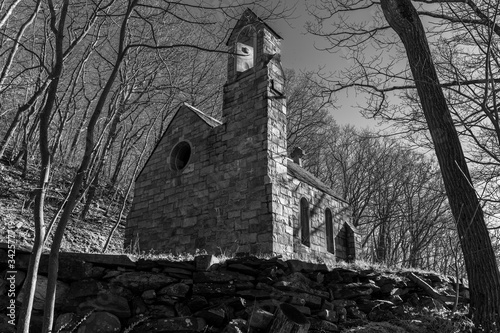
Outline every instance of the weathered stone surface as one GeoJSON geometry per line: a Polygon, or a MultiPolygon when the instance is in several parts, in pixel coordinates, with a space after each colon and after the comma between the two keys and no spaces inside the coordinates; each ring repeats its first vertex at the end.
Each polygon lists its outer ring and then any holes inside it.
{"type": "Polygon", "coordinates": [[[323,284],[323,283],[325,279],[325,274],[321,272],[314,272],[310,274],[310,276],[313,280],[319,284],[323,284]]]}
{"type": "Polygon", "coordinates": [[[165,267],[163,268],[177,269],[188,272],[193,272],[197,270],[196,266],[195,261],[181,261],[161,260],[156,260],[155,262],[160,266],[165,267]]]}
{"type": "Polygon", "coordinates": [[[187,301],[187,305],[192,312],[195,312],[204,308],[208,306],[208,302],[206,298],[204,296],[198,295],[194,295],[188,300],[187,301]]]}
{"type": "Polygon", "coordinates": [[[106,312],[95,312],[89,315],[84,322],[78,327],[77,333],[116,333],[120,332],[121,328],[121,324],[119,319],[114,315],[110,313],[106,312]]]}
{"type": "Polygon", "coordinates": [[[347,317],[351,319],[366,319],[366,314],[360,311],[359,308],[355,307],[348,307],[347,309],[346,307],[347,313],[347,317]]]}
{"type": "Polygon", "coordinates": [[[367,296],[373,293],[373,291],[380,288],[373,284],[352,283],[345,285],[337,285],[333,291],[333,295],[335,299],[350,299],[359,297],[363,296],[367,296]]]}
{"type": "Polygon", "coordinates": [[[302,305],[307,306],[313,309],[318,309],[320,308],[322,303],[322,299],[320,297],[304,293],[302,293],[284,292],[291,297],[290,302],[292,304],[302,305]]]}
{"type": "Polygon", "coordinates": [[[92,297],[81,303],[80,303],[78,307],[80,311],[85,312],[92,310],[99,311],[103,311],[111,313],[116,316],[124,319],[131,316],[130,306],[129,308],[128,302],[124,297],[109,293],[103,292],[96,296],[97,297],[92,297]]]}
{"type": "Polygon", "coordinates": [[[210,271],[206,272],[195,272],[193,276],[193,283],[207,283],[205,282],[213,283],[221,283],[235,281],[240,281],[238,282],[247,281],[252,281],[256,278],[252,276],[230,271],[210,271]]]}
{"type": "Polygon", "coordinates": [[[67,333],[71,332],[75,327],[79,321],[79,317],[74,313],[63,313],[58,316],[54,324],[54,332],[67,333]]]}
{"type": "Polygon", "coordinates": [[[165,267],[163,270],[163,272],[170,276],[177,278],[183,279],[188,278],[192,278],[193,272],[189,270],[173,267],[165,267]]]}
{"type": "Polygon", "coordinates": [[[227,325],[222,332],[223,333],[243,333],[248,331],[247,328],[248,324],[246,320],[242,319],[232,319],[227,325]]]}
{"type": "Polygon", "coordinates": [[[141,297],[134,297],[131,302],[131,311],[133,316],[137,316],[142,315],[146,313],[148,309],[147,306],[144,301],[141,297]]]}
{"type": "Polygon", "coordinates": [[[235,271],[246,275],[255,276],[259,274],[259,271],[253,268],[243,264],[239,263],[233,263],[235,264],[230,264],[227,266],[228,270],[235,271]]]}
{"type": "Polygon", "coordinates": [[[167,295],[159,295],[153,300],[146,300],[145,302],[148,304],[156,303],[160,304],[173,305],[178,302],[178,298],[167,295]]]}
{"type": "Polygon", "coordinates": [[[245,281],[243,282],[235,282],[234,284],[237,291],[241,290],[245,290],[252,289],[255,287],[254,283],[253,283],[249,281],[245,281]]]}
{"type": "Polygon", "coordinates": [[[402,298],[398,295],[392,295],[391,297],[390,295],[389,301],[397,305],[403,303],[403,302],[402,298]]]}
{"type": "Polygon", "coordinates": [[[250,309],[250,307],[247,311],[247,312],[249,316],[248,323],[249,321],[249,326],[255,328],[265,330],[270,324],[274,318],[273,314],[269,312],[259,308],[255,309],[250,309]]]}
{"type": "Polygon", "coordinates": [[[314,330],[322,332],[336,332],[339,330],[337,326],[331,321],[315,319],[316,318],[308,318],[311,324],[310,329],[310,330],[314,330]]]}
{"type": "Polygon", "coordinates": [[[250,299],[251,300],[255,299],[260,300],[265,299],[269,299],[273,297],[274,293],[272,291],[253,289],[255,290],[241,290],[236,292],[236,294],[246,299],[250,299]]]}
{"type": "Polygon", "coordinates": [[[119,275],[123,273],[122,271],[114,270],[107,270],[102,278],[105,279],[110,279],[119,275]]]}
{"type": "Polygon", "coordinates": [[[195,316],[203,318],[209,325],[213,325],[217,327],[221,327],[226,324],[229,319],[228,313],[230,310],[226,306],[220,305],[213,307],[204,309],[199,311],[195,313],[195,316]]]}
{"type": "Polygon", "coordinates": [[[206,323],[204,319],[195,317],[175,317],[177,318],[163,319],[159,319],[149,320],[142,326],[146,332],[201,332],[205,329],[206,323]]]}
{"type": "Polygon", "coordinates": [[[294,305],[294,306],[298,311],[307,316],[310,316],[311,314],[311,309],[309,307],[300,305],[294,305]]]}
{"type": "Polygon", "coordinates": [[[131,290],[144,291],[150,289],[159,289],[165,286],[178,281],[176,278],[173,278],[161,273],[157,274],[148,272],[124,272],[111,280],[112,283],[118,283],[131,290]]]}
{"type": "Polygon", "coordinates": [[[154,289],[150,289],[145,291],[141,294],[142,299],[147,300],[152,300],[156,298],[157,294],[155,290],[154,289]]]}
{"type": "Polygon", "coordinates": [[[318,317],[322,319],[333,323],[337,323],[339,319],[337,312],[333,310],[329,310],[325,309],[326,310],[323,310],[318,313],[318,317]]]}
{"type": "Polygon", "coordinates": [[[355,270],[343,268],[338,268],[334,270],[336,270],[341,278],[341,282],[349,284],[351,283],[355,283],[359,282],[359,273],[355,270]]]}
{"type": "Polygon", "coordinates": [[[294,272],[281,280],[273,284],[274,287],[278,289],[291,291],[308,293],[314,295],[321,297],[326,299],[330,297],[330,293],[326,291],[323,291],[319,288],[323,288],[323,287],[312,281],[299,272],[294,272]]]}
{"type": "Polygon", "coordinates": [[[148,315],[149,315],[155,318],[171,318],[176,317],[176,312],[174,306],[170,305],[152,305],[148,306],[148,315]]]}
{"type": "Polygon", "coordinates": [[[175,303],[174,307],[177,314],[177,316],[181,317],[192,316],[192,312],[188,306],[186,304],[177,302],[178,303],[175,303]]]}
{"type": "MultiPolygon", "coordinates": [[[[46,292],[48,279],[42,275],[38,275],[37,280],[36,289],[34,298],[33,309],[37,310],[41,310],[44,308],[46,292]]],[[[56,295],[56,306],[61,306],[64,302],[69,290],[69,286],[65,283],[57,280],[56,295]]],[[[16,298],[18,302],[22,302],[24,295],[24,290],[21,289],[16,298]]]]}
{"type": "Polygon", "coordinates": [[[235,286],[230,284],[207,283],[197,283],[193,284],[193,294],[210,295],[223,295],[234,294],[236,290],[235,286]]]}
{"type": "Polygon", "coordinates": [[[372,321],[378,322],[387,321],[395,318],[395,316],[392,312],[388,310],[384,310],[376,308],[375,307],[368,315],[368,319],[372,321]]]}
{"type": "Polygon", "coordinates": [[[86,279],[84,280],[76,281],[71,283],[70,288],[68,294],[69,297],[74,299],[77,298],[89,296],[94,296],[101,292],[105,289],[105,285],[101,282],[94,279],[86,279]]]}
{"type": "Polygon", "coordinates": [[[357,305],[356,301],[352,300],[334,299],[336,300],[332,300],[331,303],[334,307],[335,308],[339,307],[343,307],[356,306],[357,305]]]}
{"type": "Polygon", "coordinates": [[[180,297],[182,298],[186,296],[190,289],[190,286],[183,283],[174,283],[159,290],[158,293],[160,295],[167,295],[176,297],[180,297]]]}

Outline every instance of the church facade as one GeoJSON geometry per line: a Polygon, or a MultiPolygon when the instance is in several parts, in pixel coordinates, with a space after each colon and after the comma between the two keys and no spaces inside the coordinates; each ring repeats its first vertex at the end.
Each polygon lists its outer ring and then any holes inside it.
{"type": "Polygon", "coordinates": [[[187,104],[178,109],[136,181],[134,200],[128,217],[125,235],[127,246],[136,241],[141,251],[154,250],[178,253],[205,250],[211,253],[223,253],[281,254],[289,256],[293,253],[299,258],[354,259],[356,255],[357,236],[349,221],[349,205],[331,189],[301,167],[302,150],[295,148],[292,158],[287,157],[286,126],[286,97],[284,93],[284,76],[280,58],[280,36],[250,10],[246,10],[234,28],[227,43],[233,55],[228,56],[227,81],[224,87],[222,122],[187,104]]]}

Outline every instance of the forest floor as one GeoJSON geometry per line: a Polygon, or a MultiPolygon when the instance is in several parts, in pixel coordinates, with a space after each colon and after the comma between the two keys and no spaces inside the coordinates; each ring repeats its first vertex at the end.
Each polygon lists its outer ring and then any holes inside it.
{"type": "MultiPolygon", "coordinates": [[[[0,225],[5,225],[9,228],[0,228],[0,242],[7,242],[7,230],[13,231],[15,235],[16,249],[29,249],[33,243],[35,235],[35,230],[33,213],[34,201],[34,194],[38,181],[38,174],[33,170],[29,170],[25,178],[22,177],[22,169],[0,163],[0,225]]],[[[97,253],[101,252],[108,236],[117,219],[123,198],[110,190],[100,188],[95,200],[91,204],[89,212],[83,221],[79,217],[83,207],[82,203],[78,204],[67,226],[62,245],[62,251],[75,252],[97,253]]],[[[58,179],[54,179],[48,192],[44,211],[45,215],[45,225],[47,226],[63,202],[68,186],[68,174],[58,173],[58,179]]],[[[114,234],[107,252],[123,252],[123,238],[126,213],[114,234]]],[[[51,242],[51,234],[44,249],[49,250],[51,242]]],[[[52,234],[56,227],[52,227],[52,234]]]]}

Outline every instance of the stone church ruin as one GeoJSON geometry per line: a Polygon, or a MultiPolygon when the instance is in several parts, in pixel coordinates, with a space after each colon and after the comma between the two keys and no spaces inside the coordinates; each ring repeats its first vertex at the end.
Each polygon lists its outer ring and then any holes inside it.
{"type": "Polygon", "coordinates": [[[226,252],[245,252],[255,254],[295,255],[299,258],[354,259],[356,255],[357,236],[349,221],[349,208],[347,202],[301,166],[302,151],[296,148],[291,158],[287,157],[286,124],[286,98],[284,94],[284,76],[280,58],[280,36],[248,8],[235,26],[227,42],[230,52],[237,54],[228,56],[227,81],[224,87],[222,122],[187,104],[180,106],[136,181],[133,204],[127,220],[126,246],[137,240],[141,251],[150,249],[178,253],[203,249],[211,253],[226,252]]]}

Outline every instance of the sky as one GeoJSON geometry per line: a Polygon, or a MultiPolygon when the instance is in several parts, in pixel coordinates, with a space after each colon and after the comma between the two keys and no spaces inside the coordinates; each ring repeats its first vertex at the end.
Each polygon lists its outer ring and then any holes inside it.
{"type": "MultiPolygon", "coordinates": [[[[303,71],[315,71],[322,68],[327,71],[334,71],[348,66],[347,61],[341,58],[340,54],[332,54],[326,51],[322,51],[315,49],[325,43],[321,38],[311,35],[306,32],[305,25],[307,21],[313,21],[313,18],[306,12],[305,0],[298,0],[295,11],[291,18],[275,20],[267,23],[283,38],[281,54],[282,56],[282,65],[286,68],[290,68],[294,69],[298,72],[303,71]]],[[[370,127],[376,129],[378,122],[372,119],[367,119],[362,116],[359,110],[356,106],[356,100],[362,98],[354,93],[354,91],[348,92],[341,92],[336,95],[337,99],[337,109],[332,109],[331,114],[339,125],[350,124],[360,128],[370,127]]]]}

